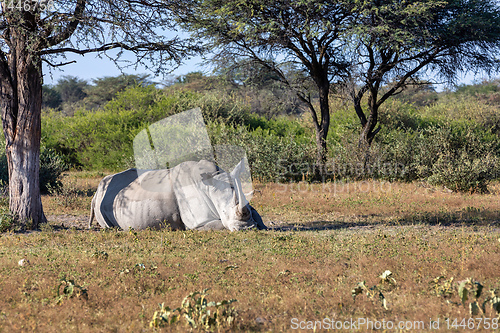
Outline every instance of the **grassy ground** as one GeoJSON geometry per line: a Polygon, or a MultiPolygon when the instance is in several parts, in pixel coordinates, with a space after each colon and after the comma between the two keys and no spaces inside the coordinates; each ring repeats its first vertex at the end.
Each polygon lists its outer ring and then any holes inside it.
{"type": "MultiPolygon", "coordinates": [[[[45,208],[52,222],[40,232],[0,235],[0,331],[29,331],[132,332],[154,330],[148,327],[160,303],[175,309],[189,293],[210,288],[207,301],[238,300],[230,305],[238,314],[232,328],[220,327],[220,331],[233,330],[268,332],[292,331],[296,328],[312,328],[316,320],[316,331],[328,328],[328,324],[343,324],[341,331],[367,331],[366,319],[375,328],[402,325],[406,328],[422,331],[498,331],[497,312],[490,306],[499,302],[500,232],[498,226],[498,186],[494,186],[490,195],[453,194],[443,188],[431,188],[421,184],[408,184],[367,182],[338,185],[335,191],[332,184],[299,187],[281,184],[260,184],[252,202],[273,230],[262,232],[198,232],[82,230],[70,220],[86,217],[91,194],[102,175],[72,173],[65,176],[66,190],[61,195],[43,197],[45,208]],[[470,308],[484,303],[484,313],[470,315],[470,308]],[[381,275],[388,270],[393,273],[382,280],[381,275]],[[484,287],[476,301],[479,284],[484,287]]],[[[165,332],[189,330],[182,317],[179,323],[156,328],[165,332]]],[[[196,312],[192,302],[189,310],[196,312]]]]}

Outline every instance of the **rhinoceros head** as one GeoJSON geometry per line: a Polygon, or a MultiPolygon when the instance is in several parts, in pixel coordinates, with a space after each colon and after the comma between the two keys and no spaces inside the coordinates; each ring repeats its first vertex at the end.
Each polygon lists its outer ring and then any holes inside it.
{"type": "Polygon", "coordinates": [[[239,230],[254,227],[255,223],[252,217],[252,213],[250,209],[249,204],[243,191],[241,180],[241,174],[245,167],[243,160],[229,173],[223,171],[215,174],[209,182],[208,190],[208,194],[215,208],[224,227],[230,230],[239,230]]]}
{"type": "Polygon", "coordinates": [[[245,165],[243,160],[229,173],[221,170],[212,162],[206,161],[182,163],[179,167],[179,173],[174,184],[179,205],[182,219],[188,229],[202,228],[205,225],[209,224],[213,225],[219,223],[222,227],[233,231],[250,228],[256,226],[247,200],[243,191],[240,177],[245,165]]]}

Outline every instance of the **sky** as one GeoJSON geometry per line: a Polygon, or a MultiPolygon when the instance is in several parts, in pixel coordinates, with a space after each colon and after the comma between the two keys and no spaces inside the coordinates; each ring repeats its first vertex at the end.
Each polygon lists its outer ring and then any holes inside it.
{"type": "MultiPolygon", "coordinates": [[[[112,61],[104,57],[99,58],[96,54],[89,53],[83,56],[75,54],[68,54],[65,59],[60,59],[60,62],[67,62],[75,60],[77,62],[56,68],[49,68],[48,64],[43,64],[44,84],[51,85],[56,84],[58,80],[64,76],[74,76],[92,83],[93,79],[109,76],[118,76],[123,73],[128,74],[153,74],[149,71],[140,65],[137,69],[132,67],[120,70],[112,61]]],[[[172,68],[174,71],[165,75],[173,77],[184,75],[190,72],[201,71],[208,74],[211,70],[206,66],[202,66],[202,57],[197,57],[184,61],[184,64],[176,69],[172,68]]],[[[159,83],[167,77],[161,75],[158,77],[151,76],[151,80],[159,83]]]]}
{"type": "MultiPolygon", "coordinates": [[[[110,60],[104,57],[100,58],[91,53],[83,56],[74,54],[68,54],[66,59],[61,59],[61,63],[74,60],[77,62],[60,67],[49,69],[49,66],[45,64],[43,69],[44,77],[44,84],[52,85],[57,83],[60,78],[64,76],[74,76],[92,83],[93,79],[109,76],[117,76],[123,74],[118,67],[110,60]]],[[[202,57],[196,57],[191,59],[187,59],[181,66],[171,72],[167,76],[151,77],[152,81],[160,83],[169,77],[174,78],[178,76],[184,75],[190,72],[199,71],[210,74],[212,69],[206,65],[202,65],[202,57]]],[[[458,78],[458,84],[470,84],[476,81],[480,81],[485,77],[480,74],[476,76],[471,72],[458,78]]],[[[132,67],[123,69],[123,73],[128,74],[153,74],[142,67],[135,68],[132,67]]],[[[445,84],[435,86],[437,91],[441,91],[447,88],[445,84]]]]}

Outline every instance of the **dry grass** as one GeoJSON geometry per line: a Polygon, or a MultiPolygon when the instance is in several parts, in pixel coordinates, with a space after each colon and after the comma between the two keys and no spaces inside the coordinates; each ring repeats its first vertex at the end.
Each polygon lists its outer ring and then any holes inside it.
{"type": "Polygon", "coordinates": [[[354,224],[410,224],[419,223],[442,224],[456,224],[464,223],[487,224],[500,221],[500,212],[498,208],[500,185],[496,184],[490,187],[490,194],[482,195],[456,193],[444,188],[430,186],[424,183],[394,183],[374,181],[316,184],[297,183],[293,184],[261,184],[256,186],[257,192],[253,200],[253,204],[270,222],[279,223],[313,225],[317,223],[340,226],[354,224]]]}
{"type": "Polygon", "coordinates": [[[42,202],[46,215],[58,215],[62,214],[79,215],[88,214],[91,200],[100,181],[106,174],[97,172],[77,172],[73,171],[64,173],[61,178],[64,185],[58,192],[48,195],[42,196],[42,202]]]}
{"type": "MultiPolygon", "coordinates": [[[[498,195],[495,188],[491,195],[470,195],[449,193],[444,189],[424,187],[418,184],[392,184],[389,191],[364,191],[363,185],[375,187],[376,183],[365,183],[344,192],[282,191],[283,187],[277,184],[258,185],[253,202],[268,224],[274,223],[274,229],[266,232],[195,232],[91,230],[61,229],[54,222],[39,233],[0,234],[0,331],[60,332],[65,331],[96,332],[129,332],[146,331],[159,302],[176,308],[190,292],[210,288],[209,300],[238,299],[233,305],[239,313],[234,330],[267,332],[293,331],[293,317],[300,321],[321,321],[325,318],[347,321],[363,318],[381,321],[424,321],[426,331],[430,331],[429,320],[440,320],[440,331],[447,332],[446,318],[470,318],[467,302],[460,304],[456,282],[471,277],[484,285],[483,301],[489,289],[499,289],[500,249],[498,223],[498,195]],[[369,287],[378,285],[387,300],[387,310],[378,299],[359,294],[354,300],[350,293],[361,280],[369,287]],[[430,282],[438,276],[454,278],[450,295],[438,295],[439,289],[430,282]],[[61,298],[61,280],[72,280],[88,292],[75,287],[74,292],[61,298]],[[396,287],[382,287],[378,276],[390,269],[396,282],[396,287]],[[20,267],[17,262],[24,258],[30,262],[20,267]]],[[[44,205],[52,204],[52,214],[82,214],[79,209],[61,208],[52,197],[44,197],[44,205]]],[[[73,175],[80,189],[95,188],[98,176],[89,180],[73,175]]],[[[182,322],[159,330],[184,332],[188,329],[182,322]]],[[[498,315],[486,307],[485,318],[498,315]]],[[[89,197],[79,195],[82,202],[89,197]]],[[[465,331],[459,327],[455,331],[465,331]]]]}

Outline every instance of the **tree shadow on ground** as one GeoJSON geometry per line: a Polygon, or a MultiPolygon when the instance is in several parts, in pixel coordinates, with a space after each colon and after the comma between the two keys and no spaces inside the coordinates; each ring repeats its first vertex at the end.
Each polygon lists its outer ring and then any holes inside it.
{"type": "Polygon", "coordinates": [[[276,231],[314,231],[331,230],[354,229],[367,229],[379,227],[418,226],[427,226],[460,227],[464,226],[491,227],[500,228],[500,211],[472,209],[466,211],[434,213],[424,212],[408,215],[395,219],[385,219],[382,217],[374,215],[368,216],[360,216],[349,219],[352,221],[338,220],[318,220],[309,222],[289,224],[285,223],[277,225],[276,224],[269,226],[269,230],[276,231]]]}

